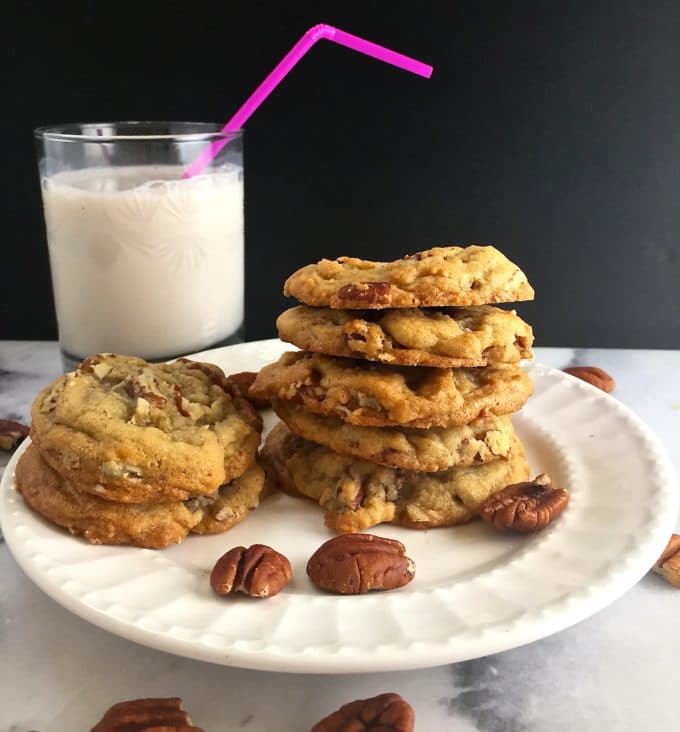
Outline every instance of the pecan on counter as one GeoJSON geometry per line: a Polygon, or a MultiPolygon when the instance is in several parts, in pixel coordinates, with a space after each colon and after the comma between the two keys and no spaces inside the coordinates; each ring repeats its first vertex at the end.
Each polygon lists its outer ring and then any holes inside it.
{"type": "Polygon", "coordinates": [[[666,548],[652,569],[661,576],[674,587],[680,589],[680,534],[673,534],[670,539],[666,548]]]}
{"type": "Polygon", "coordinates": [[[188,715],[182,708],[182,701],[178,698],[147,698],[120,702],[109,708],[99,722],[90,730],[93,732],[203,732],[202,729],[193,725],[188,715]]]}
{"type": "Polygon", "coordinates": [[[384,732],[413,732],[415,723],[415,714],[413,708],[401,697],[395,693],[385,693],[372,698],[357,700],[344,705],[339,709],[313,726],[310,732],[359,732],[373,730],[384,732]]]}
{"type": "Polygon", "coordinates": [[[13,420],[0,419],[0,450],[10,451],[17,447],[29,433],[29,427],[13,420]]]}
{"type": "Polygon", "coordinates": [[[615,380],[606,372],[598,367],[590,366],[576,366],[563,369],[563,371],[596,387],[607,393],[613,392],[615,386],[615,380]]]}

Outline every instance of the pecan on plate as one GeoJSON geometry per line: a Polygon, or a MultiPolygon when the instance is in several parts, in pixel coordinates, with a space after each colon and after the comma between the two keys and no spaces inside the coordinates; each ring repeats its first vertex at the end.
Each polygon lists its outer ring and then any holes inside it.
{"type": "Polygon", "coordinates": [[[680,589],[680,534],[673,534],[665,550],[653,568],[654,571],[659,574],[674,587],[680,589]]]}
{"type": "Polygon", "coordinates": [[[186,712],[182,710],[182,701],[178,698],[147,698],[120,702],[108,709],[101,720],[92,728],[91,732],[167,732],[204,732],[201,728],[194,726],[186,712]]]}
{"type": "Polygon", "coordinates": [[[414,732],[415,714],[413,708],[401,697],[395,693],[385,693],[372,698],[359,700],[346,704],[336,711],[313,726],[310,732],[349,732],[355,730],[359,732],[373,730],[384,732],[414,732]]]}
{"type": "Polygon", "coordinates": [[[615,387],[615,381],[606,371],[594,366],[575,366],[563,369],[563,371],[588,383],[608,393],[613,391],[615,387]]]}
{"type": "Polygon", "coordinates": [[[238,372],[228,376],[228,380],[236,386],[241,396],[249,401],[252,405],[258,409],[268,409],[271,405],[270,400],[262,397],[252,396],[249,392],[250,387],[257,377],[257,372],[238,372]]]}
{"type": "Polygon", "coordinates": [[[8,451],[12,450],[20,444],[30,431],[28,427],[20,423],[13,420],[0,419],[0,449],[8,451]]]}
{"type": "Polygon", "coordinates": [[[324,543],[310,558],[307,565],[307,573],[313,583],[322,590],[342,594],[363,594],[373,590],[390,590],[404,586],[413,579],[415,572],[415,563],[405,555],[405,546],[398,541],[368,534],[355,533],[338,536],[324,543]]]}
{"type": "Polygon", "coordinates": [[[519,483],[510,485],[488,498],[480,507],[480,516],[487,523],[496,528],[527,532],[537,531],[545,527],[561,514],[567,505],[570,496],[566,490],[553,487],[550,478],[545,474],[541,474],[532,481],[519,483]]]}
{"type": "Polygon", "coordinates": [[[215,565],[210,576],[211,587],[218,595],[228,595],[240,592],[252,597],[267,598],[277,594],[291,581],[292,571],[289,560],[283,555],[266,545],[254,544],[247,548],[242,546],[233,548],[221,557],[215,565]]]}

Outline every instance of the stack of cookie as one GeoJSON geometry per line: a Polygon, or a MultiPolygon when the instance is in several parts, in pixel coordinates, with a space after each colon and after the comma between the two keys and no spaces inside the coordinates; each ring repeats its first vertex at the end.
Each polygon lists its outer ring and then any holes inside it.
{"type": "Polygon", "coordinates": [[[130,544],[158,549],[179,542],[190,533],[221,533],[242,520],[257,506],[263,490],[264,472],[255,460],[262,429],[261,417],[216,366],[182,359],[172,364],[150,364],[137,358],[111,354],[99,354],[83,361],[77,369],[60,377],[38,395],[32,406],[31,443],[17,463],[15,484],[29,506],[47,519],[96,544],[130,544]]]}
{"type": "Polygon", "coordinates": [[[326,510],[326,525],[340,532],[361,531],[383,521],[421,529],[465,523],[475,517],[482,502],[507,485],[528,479],[529,469],[509,415],[521,408],[532,392],[532,382],[517,362],[531,357],[532,329],[513,312],[490,304],[533,299],[533,291],[522,271],[492,246],[436,248],[386,264],[345,257],[304,267],[288,279],[283,290],[305,304],[283,312],[277,321],[280,338],[304,350],[287,353],[260,372],[249,393],[270,399],[281,421],[270,434],[261,453],[282,488],[291,494],[315,499],[326,510]]]}

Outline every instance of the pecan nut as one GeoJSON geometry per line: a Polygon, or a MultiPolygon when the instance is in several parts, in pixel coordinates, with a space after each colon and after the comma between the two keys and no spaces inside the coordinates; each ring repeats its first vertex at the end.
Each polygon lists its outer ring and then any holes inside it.
{"type": "Polygon", "coordinates": [[[370,308],[374,308],[380,305],[388,304],[389,300],[389,295],[392,289],[392,284],[388,282],[362,282],[346,284],[338,289],[337,298],[338,302],[349,301],[363,305],[370,308]]]}
{"type": "Polygon", "coordinates": [[[313,726],[310,732],[348,732],[352,730],[390,732],[413,732],[415,723],[415,714],[413,708],[401,697],[395,693],[385,693],[372,698],[358,700],[344,705],[336,711],[313,726]]]}
{"type": "Polygon", "coordinates": [[[612,392],[615,387],[615,380],[606,371],[594,366],[575,366],[563,369],[564,372],[576,377],[608,393],[612,392]]]}
{"type": "Polygon", "coordinates": [[[0,419],[0,449],[8,451],[12,450],[20,444],[30,431],[28,427],[20,423],[13,420],[0,419]]]}
{"type": "Polygon", "coordinates": [[[666,548],[652,570],[660,575],[673,586],[680,589],[680,534],[673,534],[666,548]]]}
{"type": "Polygon", "coordinates": [[[569,496],[566,490],[553,487],[549,478],[545,473],[531,481],[509,485],[499,492],[489,497],[480,507],[481,518],[487,523],[496,528],[527,532],[537,531],[544,528],[561,514],[568,504],[569,496]]]}
{"type": "Polygon", "coordinates": [[[415,563],[405,555],[405,546],[398,541],[368,534],[357,534],[340,535],[324,543],[310,558],[307,565],[307,573],[313,583],[320,589],[340,594],[362,594],[374,590],[390,590],[404,586],[413,579],[415,572],[415,563]]]}
{"type": "Polygon", "coordinates": [[[268,409],[271,405],[270,400],[260,395],[256,396],[250,394],[249,390],[257,376],[257,372],[238,372],[228,376],[228,380],[236,386],[241,396],[248,400],[252,405],[258,409],[268,409]]]}
{"type": "Polygon", "coordinates": [[[129,732],[133,730],[137,732],[197,732],[204,732],[201,728],[194,726],[186,712],[182,710],[182,701],[178,698],[147,698],[121,702],[114,705],[106,712],[101,720],[92,728],[91,732],[129,732]]]}
{"type": "Polygon", "coordinates": [[[291,564],[285,556],[266,545],[254,544],[247,548],[241,546],[233,548],[218,559],[210,575],[210,583],[213,590],[220,595],[228,595],[240,592],[252,597],[267,598],[276,595],[290,582],[292,574],[291,564]]]}

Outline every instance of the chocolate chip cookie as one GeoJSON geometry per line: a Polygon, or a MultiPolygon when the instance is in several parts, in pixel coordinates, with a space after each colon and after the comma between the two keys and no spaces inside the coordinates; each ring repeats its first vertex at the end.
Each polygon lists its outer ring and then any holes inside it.
{"type": "Polygon", "coordinates": [[[328,527],[343,533],[362,531],[381,522],[421,529],[465,524],[474,518],[479,507],[487,498],[511,483],[528,480],[529,470],[521,443],[515,438],[508,458],[466,468],[455,468],[434,473],[427,473],[397,470],[337,454],[327,448],[294,436],[283,423],[279,423],[267,438],[261,452],[269,470],[277,476],[280,488],[295,496],[304,496],[317,502],[325,511],[325,522],[328,527]]]}
{"type": "Polygon", "coordinates": [[[217,366],[183,359],[170,364],[150,364],[138,358],[111,354],[100,354],[82,362],[76,370],[60,377],[38,395],[32,406],[32,436],[44,459],[58,472],[80,488],[108,500],[136,503],[184,500],[193,496],[213,494],[221,486],[242,474],[253,461],[259,444],[262,422],[256,411],[237,391],[217,366]]]}
{"type": "Polygon", "coordinates": [[[334,415],[351,424],[376,427],[397,426],[428,428],[434,426],[447,427],[465,424],[481,416],[509,414],[521,408],[534,389],[530,378],[518,365],[497,365],[480,368],[441,369],[424,367],[400,367],[325,356],[313,353],[287,352],[278,361],[263,368],[249,391],[257,397],[294,401],[315,414],[334,415]]]}
{"type": "Polygon", "coordinates": [[[365,460],[381,465],[415,471],[440,471],[454,466],[462,467],[489,462],[500,457],[507,457],[515,438],[510,416],[499,417],[491,415],[478,418],[468,424],[455,427],[423,429],[403,427],[359,427],[343,421],[339,417],[317,415],[290,401],[274,400],[273,408],[294,434],[323,445],[340,454],[365,460]]]}
{"type": "Polygon", "coordinates": [[[307,305],[346,309],[370,309],[480,305],[484,304],[530,300],[534,298],[534,292],[523,272],[495,247],[473,245],[465,247],[437,247],[390,262],[375,262],[349,257],[341,257],[336,260],[323,259],[317,263],[303,267],[288,278],[284,286],[284,294],[296,298],[307,305]]]}
{"type": "Polygon", "coordinates": [[[286,311],[276,320],[280,338],[305,350],[329,355],[411,366],[454,367],[474,367],[497,363],[515,363],[522,359],[532,358],[531,346],[533,341],[532,329],[515,312],[491,306],[433,309],[412,308],[366,311],[338,310],[297,306],[286,311]]]}

